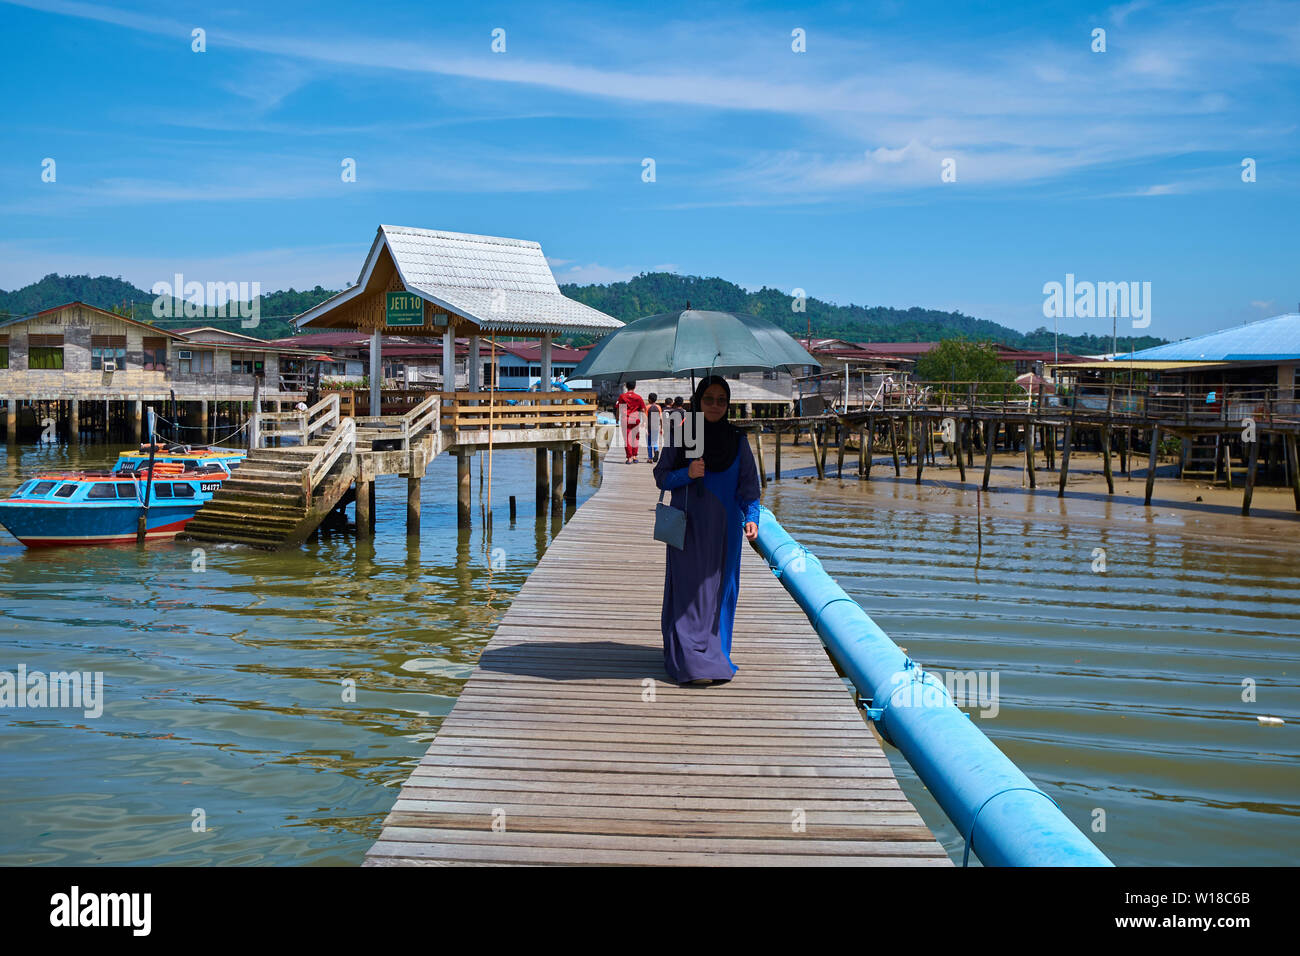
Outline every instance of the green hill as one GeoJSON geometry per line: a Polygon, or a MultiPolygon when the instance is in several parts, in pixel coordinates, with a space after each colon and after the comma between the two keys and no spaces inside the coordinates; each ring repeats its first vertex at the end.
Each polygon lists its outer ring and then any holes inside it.
{"type": "MultiPolygon", "coordinates": [[[[806,300],[806,313],[793,313],[789,294],[767,286],[754,293],[721,278],[707,278],[666,273],[644,273],[626,281],[600,285],[562,285],[562,293],[624,321],[692,306],[699,309],[746,312],[764,317],[798,337],[806,335],[810,319],[813,337],[841,338],[854,341],[931,341],[957,337],[993,341],[1023,348],[1050,350],[1053,346],[1053,333],[1045,327],[1025,334],[993,322],[958,313],[913,307],[905,310],[877,306],[837,305],[811,297],[806,300]]],[[[152,314],[153,294],[118,277],[62,276],[52,273],[35,283],[11,292],[0,291],[0,318],[30,314],[77,299],[105,309],[130,307],[134,319],[173,328],[205,323],[269,339],[293,335],[291,318],[337,293],[318,286],[308,291],[284,290],[262,295],[259,326],[251,329],[241,329],[238,319],[155,319],[152,314]]],[[[1111,351],[1109,337],[1090,335],[1061,335],[1060,350],[1088,355],[1111,351]]],[[[1163,339],[1144,336],[1119,338],[1120,349],[1141,348],[1164,343],[1163,339]]],[[[585,344],[590,338],[570,337],[568,344],[585,344]]]]}
{"type": "MultiPolygon", "coordinates": [[[[933,341],[957,337],[979,340],[987,339],[1020,348],[1047,350],[1053,349],[1053,332],[1045,327],[1026,334],[993,322],[958,313],[912,307],[905,310],[879,306],[837,305],[810,297],[805,301],[806,312],[796,314],[791,307],[791,296],[783,291],[766,287],[752,293],[726,280],[664,273],[645,273],[625,282],[602,285],[561,285],[562,293],[624,321],[692,306],[699,309],[744,312],[768,319],[798,338],[806,335],[810,318],[813,337],[840,338],[852,341],[933,341]]],[[[1087,354],[1111,352],[1111,338],[1094,335],[1060,335],[1060,351],[1087,354]]],[[[1119,338],[1119,347],[1125,351],[1163,344],[1163,339],[1144,336],[1119,338]]]]}

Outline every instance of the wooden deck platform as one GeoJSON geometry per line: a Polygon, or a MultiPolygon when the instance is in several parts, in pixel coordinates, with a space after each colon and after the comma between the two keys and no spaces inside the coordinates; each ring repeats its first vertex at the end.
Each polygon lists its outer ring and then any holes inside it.
{"type": "Polygon", "coordinates": [[[598,865],[950,865],[949,858],[898,786],[887,759],[804,615],[751,547],[744,547],[732,656],[740,671],[728,685],[680,688],[663,671],[660,623],[664,547],[651,538],[656,490],[649,465],[605,461],[601,488],[564,527],[512,603],[432,745],[404,786],[365,865],[519,864],[598,865]]]}

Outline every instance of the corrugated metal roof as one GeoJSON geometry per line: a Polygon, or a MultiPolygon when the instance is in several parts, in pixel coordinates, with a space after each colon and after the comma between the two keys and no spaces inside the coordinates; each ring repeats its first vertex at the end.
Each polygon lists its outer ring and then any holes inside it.
{"type": "Polygon", "coordinates": [[[1055,367],[1065,371],[1168,371],[1215,366],[1223,363],[1211,361],[1176,361],[1134,360],[1122,359],[1116,360],[1087,361],[1071,363],[1046,363],[1047,367],[1055,367]]]}
{"type": "Polygon", "coordinates": [[[1139,351],[1125,357],[1140,360],[1191,361],[1282,361],[1300,359],[1300,314],[1290,313],[1241,326],[1139,351]]]}
{"type": "Polygon", "coordinates": [[[381,225],[356,285],[294,319],[300,328],[363,291],[384,247],[388,250],[405,288],[441,308],[470,319],[482,329],[509,332],[606,332],[624,325],[618,320],[561,294],[538,242],[401,226],[381,225]]]}

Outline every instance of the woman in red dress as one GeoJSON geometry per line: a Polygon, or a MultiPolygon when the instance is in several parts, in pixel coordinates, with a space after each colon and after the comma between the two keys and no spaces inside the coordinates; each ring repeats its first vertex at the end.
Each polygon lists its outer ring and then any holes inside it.
{"type": "Polygon", "coordinates": [[[644,400],[635,390],[635,381],[626,381],[624,385],[624,391],[616,401],[616,415],[624,415],[618,406],[626,406],[624,425],[625,429],[626,463],[636,463],[639,449],[639,437],[645,411],[647,406],[644,400]]]}

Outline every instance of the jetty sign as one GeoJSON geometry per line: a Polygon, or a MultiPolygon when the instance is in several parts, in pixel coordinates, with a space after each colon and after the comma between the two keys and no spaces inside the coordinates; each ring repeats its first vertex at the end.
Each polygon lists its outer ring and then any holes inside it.
{"type": "Polygon", "coordinates": [[[386,293],[386,325],[390,327],[424,326],[423,301],[419,296],[403,291],[391,292],[386,293]]]}

